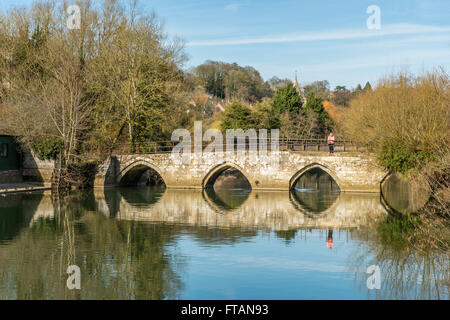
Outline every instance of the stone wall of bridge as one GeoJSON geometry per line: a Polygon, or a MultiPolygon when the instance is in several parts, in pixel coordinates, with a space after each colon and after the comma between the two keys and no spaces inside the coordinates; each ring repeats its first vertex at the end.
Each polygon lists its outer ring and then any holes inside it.
{"type": "Polygon", "coordinates": [[[177,163],[173,161],[170,153],[158,154],[128,155],[121,155],[112,157],[100,167],[95,180],[95,186],[99,187],[110,186],[117,186],[126,175],[132,175],[137,176],[149,168],[159,173],[168,188],[206,188],[212,186],[216,177],[222,172],[231,167],[238,169],[247,179],[254,190],[288,190],[292,188],[299,177],[310,169],[319,168],[328,173],[337,183],[343,192],[380,192],[380,183],[387,174],[377,163],[375,156],[368,154],[344,153],[337,153],[333,155],[323,152],[313,152],[309,153],[301,152],[283,151],[278,153],[278,163],[273,163],[269,158],[259,157],[239,156],[235,153],[224,152],[219,158],[216,153],[204,153],[200,155],[193,153],[187,155],[190,159],[189,163],[177,163]]]}

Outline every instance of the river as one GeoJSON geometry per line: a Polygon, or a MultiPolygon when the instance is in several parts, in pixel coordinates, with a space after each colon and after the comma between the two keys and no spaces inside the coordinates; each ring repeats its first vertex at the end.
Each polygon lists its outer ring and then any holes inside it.
{"type": "MultiPolygon", "coordinates": [[[[0,196],[0,299],[449,299],[448,254],[440,252],[425,252],[416,250],[403,242],[390,239],[382,226],[389,222],[389,214],[378,195],[341,193],[333,181],[311,172],[292,192],[272,192],[242,189],[174,190],[157,187],[118,188],[74,193],[64,199],[54,198],[47,192],[0,196]],[[71,265],[79,266],[81,273],[80,290],[67,289],[67,267],[71,265]],[[367,278],[373,274],[366,272],[371,265],[379,269],[380,287],[368,289],[367,278]]],[[[405,197],[390,190],[386,198],[405,197]]]]}

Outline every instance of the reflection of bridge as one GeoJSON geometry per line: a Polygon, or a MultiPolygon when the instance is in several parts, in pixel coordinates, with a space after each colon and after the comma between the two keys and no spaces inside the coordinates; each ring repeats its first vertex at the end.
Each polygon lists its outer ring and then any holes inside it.
{"type": "MultiPolygon", "coordinates": [[[[375,194],[362,194],[340,193],[332,204],[320,212],[312,212],[296,197],[292,193],[282,192],[256,191],[249,192],[239,201],[230,206],[224,201],[218,201],[211,192],[195,190],[165,190],[160,193],[148,188],[132,189],[124,188],[109,188],[104,190],[94,189],[95,201],[91,209],[114,219],[183,224],[183,225],[225,228],[260,229],[279,231],[293,230],[303,228],[336,229],[349,229],[370,226],[386,218],[387,212],[380,202],[380,196],[375,194]]],[[[33,208],[27,208],[27,225],[31,225],[39,219],[56,218],[57,210],[51,200],[50,193],[46,192],[43,197],[35,200],[33,208]]]]}
{"type": "Polygon", "coordinates": [[[331,176],[336,182],[342,191],[365,192],[380,192],[380,183],[387,174],[383,169],[376,164],[376,159],[373,155],[350,153],[337,153],[333,155],[323,152],[279,151],[278,165],[274,166],[271,162],[257,156],[253,160],[247,155],[239,158],[234,152],[224,152],[222,159],[233,159],[228,161],[218,160],[214,153],[204,153],[198,162],[195,152],[187,155],[191,158],[190,164],[175,164],[170,153],[122,155],[112,157],[102,165],[96,177],[95,186],[113,186],[118,185],[125,179],[136,179],[149,169],[156,171],[161,177],[168,188],[209,188],[222,172],[230,168],[236,168],[246,177],[253,189],[270,190],[288,190],[293,188],[297,180],[306,172],[314,168],[320,168],[331,176]]]}
{"type": "Polygon", "coordinates": [[[341,193],[333,204],[320,213],[312,213],[287,192],[252,191],[248,196],[243,198],[241,203],[231,208],[226,208],[206,191],[201,192],[194,190],[167,190],[159,197],[154,197],[153,193],[149,193],[152,199],[136,198],[136,189],[129,190],[130,196],[129,198],[126,189],[104,189],[95,191],[98,207],[105,214],[119,219],[156,222],[165,222],[201,226],[226,228],[230,227],[249,228],[260,228],[270,230],[290,230],[300,228],[322,228],[339,229],[354,228],[370,225],[385,218],[386,212],[382,206],[378,195],[341,193]]]}

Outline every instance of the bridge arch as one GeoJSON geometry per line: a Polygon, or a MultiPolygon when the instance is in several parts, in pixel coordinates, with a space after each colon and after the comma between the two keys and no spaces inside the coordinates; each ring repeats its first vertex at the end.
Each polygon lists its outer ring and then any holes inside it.
{"type": "Polygon", "coordinates": [[[202,183],[202,187],[203,189],[212,188],[214,184],[214,183],[219,176],[221,174],[228,169],[233,168],[237,170],[246,178],[252,189],[254,188],[254,184],[252,180],[250,179],[248,174],[239,166],[233,163],[225,162],[212,168],[205,176],[203,179],[202,183]]]}
{"type": "Polygon", "coordinates": [[[314,163],[304,167],[295,173],[291,178],[289,182],[289,190],[295,189],[295,185],[302,175],[311,170],[316,168],[321,170],[328,174],[335,181],[339,188],[340,189],[342,190],[341,186],[342,184],[340,180],[336,175],[334,171],[327,167],[319,163],[314,163]]]}
{"type": "Polygon", "coordinates": [[[137,181],[142,175],[146,171],[150,169],[156,173],[160,177],[162,182],[166,185],[166,180],[157,165],[152,162],[148,160],[138,160],[130,163],[125,166],[116,177],[116,180],[119,185],[124,184],[131,181],[137,181]]]}

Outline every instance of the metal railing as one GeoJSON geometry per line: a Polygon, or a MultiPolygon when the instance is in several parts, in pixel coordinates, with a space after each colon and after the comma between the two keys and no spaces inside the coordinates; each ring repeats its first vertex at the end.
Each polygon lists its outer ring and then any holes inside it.
{"type": "MultiPolygon", "coordinates": [[[[181,142],[165,141],[150,141],[148,142],[137,142],[133,145],[127,142],[127,143],[118,144],[113,150],[113,154],[150,154],[171,153],[174,147],[181,142]]],[[[310,151],[328,151],[327,139],[314,138],[302,139],[292,139],[280,138],[278,146],[279,151],[291,151],[295,152],[310,151]]],[[[367,150],[367,148],[359,145],[349,140],[336,140],[334,147],[335,152],[343,152],[367,150]]],[[[265,142],[258,139],[249,139],[247,138],[244,143],[235,140],[234,147],[234,151],[239,148],[247,150],[252,146],[253,150],[260,150],[260,142],[265,142]]],[[[273,151],[270,139],[266,139],[267,152],[273,151]]],[[[201,150],[204,152],[205,148],[212,143],[210,142],[203,142],[201,150]]],[[[222,147],[222,151],[227,151],[227,141],[224,139],[222,147]]],[[[194,153],[194,144],[191,140],[191,152],[194,153]]]]}

